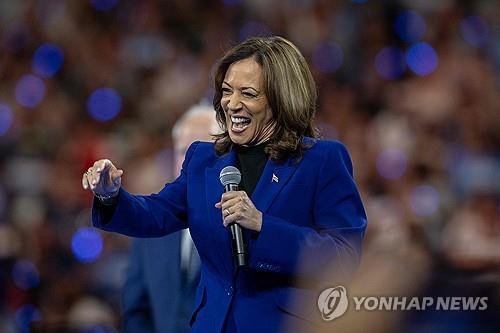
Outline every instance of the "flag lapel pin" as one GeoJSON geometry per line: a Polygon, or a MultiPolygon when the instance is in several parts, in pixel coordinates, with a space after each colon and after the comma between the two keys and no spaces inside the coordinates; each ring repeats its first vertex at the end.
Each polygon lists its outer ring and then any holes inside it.
{"type": "Polygon", "coordinates": [[[274,182],[278,183],[279,182],[279,178],[273,173],[272,178],[272,182],[274,182]]]}

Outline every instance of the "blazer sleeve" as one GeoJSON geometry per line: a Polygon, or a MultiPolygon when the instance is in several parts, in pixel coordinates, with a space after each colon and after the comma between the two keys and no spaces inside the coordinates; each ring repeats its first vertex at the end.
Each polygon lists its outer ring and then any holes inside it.
{"type": "Polygon", "coordinates": [[[145,282],[143,267],[143,262],[142,258],[141,245],[135,240],[132,247],[129,261],[129,265],[126,274],[124,286],[122,292],[122,301],[123,329],[124,333],[142,332],[149,333],[153,333],[153,314],[152,307],[145,282]]]}
{"type": "Polygon", "coordinates": [[[92,217],[93,225],[104,230],[115,232],[134,237],[158,237],[166,235],[187,227],[187,172],[190,161],[199,142],[195,142],[188,149],[182,166],[181,173],[175,181],[165,186],[159,193],[146,196],[140,195],[132,195],[122,188],[120,188],[115,209],[111,217],[103,211],[102,205],[93,205],[92,212],[92,217]]]}
{"type": "Polygon", "coordinates": [[[315,279],[321,274],[333,274],[338,278],[351,273],[358,265],[361,253],[361,245],[367,223],[364,208],[353,178],[352,164],[346,148],[339,142],[329,142],[325,150],[324,159],[319,171],[319,176],[314,197],[314,204],[313,221],[299,225],[268,214],[263,214],[263,221],[261,231],[250,243],[250,266],[258,270],[277,272],[292,275],[298,278],[315,279]]]}

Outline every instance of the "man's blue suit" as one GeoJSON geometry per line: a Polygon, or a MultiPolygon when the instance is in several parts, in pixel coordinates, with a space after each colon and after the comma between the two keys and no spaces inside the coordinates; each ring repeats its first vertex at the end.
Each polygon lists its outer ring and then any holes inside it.
{"type": "MultiPolygon", "coordinates": [[[[123,327],[124,332],[147,332],[179,333],[179,325],[183,326],[182,321],[186,321],[186,328],[190,319],[181,316],[184,305],[192,306],[193,300],[190,294],[190,286],[185,286],[181,281],[182,277],[181,266],[181,233],[177,232],[160,238],[134,239],[133,243],[122,297],[123,327]]],[[[199,277],[199,273],[193,278],[190,284],[197,284],[199,277]]]]}
{"type": "Polygon", "coordinates": [[[237,164],[235,150],[217,157],[212,143],[195,142],[188,149],[180,175],[175,181],[165,186],[159,193],[148,196],[135,196],[120,188],[115,211],[108,220],[96,204],[92,212],[93,225],[106,230],[137,237],[161,236],[188,227],[201,258],[201,277],[191,321],[193,332],[222,332],[227,314],[231,312],[236,324],[238,333],[257,332],[279,332],[285,323],[290,327],[299,327],[316,321],[320,316],[316,303],[319,290],[297,285],[294,281],[317,281],[320,287],[330,286],[329,276],[322,274],[325,269],[342,270],[355,267],[359,260],[366,223],[366,215],[352,176],[352,165],[346,149],[341,143],[305,138],[305,143],[311,146],[298,164],[291,158],[281,164],[268,160],[251,198],[257,209],[262,212],[262,227],[259,233],[247,232],[249,266],[235,274],[229,231],[223,226],[221,211],[213,206],[221,199],[223,188],[219,181],[219,173],[225,166],[237,164]]]}

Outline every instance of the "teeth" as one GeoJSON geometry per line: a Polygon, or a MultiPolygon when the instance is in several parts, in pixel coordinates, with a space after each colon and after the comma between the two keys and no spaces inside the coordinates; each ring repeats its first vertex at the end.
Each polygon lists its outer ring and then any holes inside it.
{"type": "Polygon", "coordinates": [[[246,121],[250,121],[249,120],[248,118],[241,117],[231,116],[231,121],[234,123],[241,123],[246,121]]]}

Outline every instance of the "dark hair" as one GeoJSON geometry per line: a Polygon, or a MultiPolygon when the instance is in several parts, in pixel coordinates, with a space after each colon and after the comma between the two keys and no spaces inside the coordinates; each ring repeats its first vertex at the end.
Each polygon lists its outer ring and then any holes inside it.
{"type": "Polygon", "coordinates": [[[213,103],[216,114],[216,119],[224,132],[215,136],[215,149],[219,155],[229,152],[232,145],[226,125],[225,113],[221,105],[222,91],[222,84],[229,66],[237,61],[253,57],[262,68],[264,84],[264,90],[276,124],[275,130],[266,147],[266,154],[273,160],[277,161],[284,160],[289,157],[296,157],[300,159],[307,148],[302,139],[306,136],[316,138],[317,134],[313,122],[316,109],[316,103],[317,95],[315,83],[306,61],[296,46],[284,38],[276,36],[251,38],[235,46],[228,51],[219,62],[214,76],[215,92],[213,103]]]}

